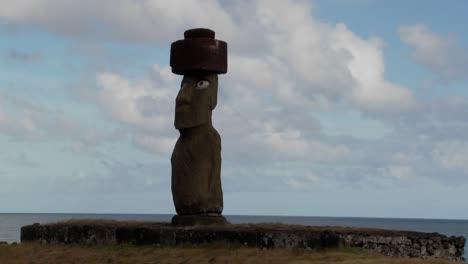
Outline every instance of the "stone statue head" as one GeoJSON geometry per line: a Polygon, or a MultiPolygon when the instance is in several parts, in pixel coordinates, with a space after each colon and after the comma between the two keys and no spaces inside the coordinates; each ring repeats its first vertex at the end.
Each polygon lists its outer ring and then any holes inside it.
{"type": "Polygon", "coordinates": [[[217,102],[218,82],[218,75],[214,73],[203,72],[184,75],[182,80],[180,89],[176,99],[175,116],[174,126],[178,129],[193,128],[211,122],[212,111],[216,106],[217,102]]]}
{"type": "Polygon", "coordinates": [[[211,114],[217,103],[218,78],[218,74],[223,74],[227,72],[227,43],[221,40],[215,39],[215,32],[209,29],[203,28],[196,28],[184,31],[184,39],[176,41],[171,44],[170,63],[172,72],[184,76],[182,81],[180,90],[176,99],[175,121],[174,124],[177,129],[193,128],[211,122],[211,114]]]}

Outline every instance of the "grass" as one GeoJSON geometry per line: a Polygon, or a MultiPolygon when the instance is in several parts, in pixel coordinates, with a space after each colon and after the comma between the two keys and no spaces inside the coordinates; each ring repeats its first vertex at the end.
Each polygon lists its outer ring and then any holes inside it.
{"type": "Polygon", "coordinates": [[[141,263],[156,264],[169,263],[173,264],[192,263],[260,263],[281,264],[285,263],[304,264],[308,263],[313,264],[338,263],[345,264],[368,264],[372,263],[381,264],[443,264],[452,262],[440,260],[427,260],[396,258],[385,257],[358,249],[344,247],[332,250],[319,251],[298,249],[289,250],[285,249],[264,250],[253,248],[248,248],[238,245],[218,243],[199,246],[164,247],[123,245],[96,245],[92,246],[82,245],[57,245],[41,244],[36,243],[25,243],[14,245],[0,245],[0,264],[60,264],[77,263],[95,264],[110,263],[121,264],[128,263],[137,264],[141,263]]]}

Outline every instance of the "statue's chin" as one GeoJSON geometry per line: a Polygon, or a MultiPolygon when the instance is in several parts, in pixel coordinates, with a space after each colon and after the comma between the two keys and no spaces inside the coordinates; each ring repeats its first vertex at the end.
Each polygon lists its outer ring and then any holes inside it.
{"type": "Polygon", "coordinates": [[[175,122],[174,123],[176,129],[182,129],[189,128],[194,126],[193,118],[184,118],[184,115],[180,115],[178,116],[176,112],[175,122]]]}
{"type": "Polygon", "coordinates": [[[186,129],[193,128],[193,126],[183,125],[175,125],[175,128],[180,130],[181,129],[186,129]]]}
{"type": "Polygon", "coordinates": [[[175,123],[175,128],[178,129],[186,129],[198,127],[208,123],[209,122],[193,122],[182,120],[176,120],[175,123]]]}
{"type": "Polygon", "coordinates": [[[175,124],[175,128],[178,129],[183,129],[192,128],[197,126],[200,125],[193,122],[193,121],[191,122],[183,119],[179,120],[176,119],[175,124]]]}
{"type": "Polygon", "coordinates": [[[180,116],[176,114],[175,120],[174,124],[176,129],[185,129],[197,127],[209,123],[209,118],[201,118],[201,116],[191,115],[180,115],[180,116]]]}

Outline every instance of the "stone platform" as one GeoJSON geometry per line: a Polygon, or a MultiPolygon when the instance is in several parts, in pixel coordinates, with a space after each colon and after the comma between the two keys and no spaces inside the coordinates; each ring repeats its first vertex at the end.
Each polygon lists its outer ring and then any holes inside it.
{"type": "Polygon", "coordinates": [[[180,226],[197,226],[218,225],[225,225],[229,224],[229,223],[224,216],[220,215],[212,215],[214,216],[206,215],[174,215],[171,221],[172,226],[173,225],[180,226]]]}
{"type": "Polygon", "coordinates": [[[389,256],[425,258],[440,258],[458,261],[463,261],[465,237],[449,237],[436,233],[429,233],[361,228],[331,227],[332,226],[323,227],[277,224],[235,224],[204,226],[176,226],[169,223],[151,222],[129,222],[106,220],[70,220],[68,221],[43,225],[37,224],[21,227],[21,242],[38,241],[49,243],[84,243],[89,244],[128,243],[144,245],[171,246],[217,242],[235,243],[245,246],[263,248],[299,248],[314,249],[333,248],[342,245],[367,249],[389,256]]]}

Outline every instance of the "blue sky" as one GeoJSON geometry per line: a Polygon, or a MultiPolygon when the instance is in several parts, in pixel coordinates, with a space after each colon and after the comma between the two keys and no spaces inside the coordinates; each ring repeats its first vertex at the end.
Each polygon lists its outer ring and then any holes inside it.
{"type": "Polygon", "coordinates": [[[171,42],[182,38],[184,30],[204,26],[215,30],[217,37],[229,43],[228,74],[220,76],[218,105],[213,114],[213,122],[222,137],[222,177],[226,214],[447,218],[468,219],[468,109],[468,37],[464,12],[468,7],[466,1],[377,1],[371,0],[263,1],[198,1],[120,0],[91,1],[18,0],[4,2],[0,11],[0,206],[0,212],[143,213],[174,213],[170,188],[170,156],[178,133],[173,126],[174,104],[181,77],[171,73],[169,65],[169,49],[171,42]]]}

